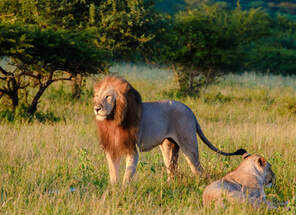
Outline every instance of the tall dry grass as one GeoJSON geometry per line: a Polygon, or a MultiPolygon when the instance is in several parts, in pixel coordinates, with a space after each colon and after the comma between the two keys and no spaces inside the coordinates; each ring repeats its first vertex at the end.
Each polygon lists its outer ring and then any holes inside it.
{"type": "Polygon", "coordinates": [[[166,172],[159,149],[157,148],[147,153],[141,153],[134,181],[126,189],[121,189],[120,185],[113,187],[108,186],[108,171],[105,159],[97,140],[91,100],[91,87],[97,78],[87,78],[84,94],[79,102],[71,101],[69,94],[70,88],[67,83],[56,85],[48,91],[40,105],[40,110],[53,112],[62,119],[58,122],[40,123],[36,121],[29,123],[19,121],[14,123],[0,122],[0,214],[291,214],[295,214],[296,170],[296,100],[295,77],[265,76],[248,73],[241,75],[229,75],[219,83],[202,90],[200,98],[180,97],[176,90],[176,84],[172,76],[168,71],[141,66],[117,65],[112,68],[112,72],[118,73],[127,78],[141,93],[144,101],[164,99],[175,99],[186,103],[195,113],[204,132],[213,144],[226,151],[231,151],[243,147],[250,152],[264,155],[270,162],[277,177],[276,183],[272,188],[266,189],[267,198],[272,201],[284,202],[289,200],[290,212],[284,208],[268,211],[263,207],[257,211],[248,205],[236,205],[214,210],[208,210],[202,207],[201,195],[206,185],[226,174],[240,163],[241,158],[220,156],[211,151],[199,140],[201,162],[210,176],[208,180],[193,176],[183,156],[179,160],[179,174],[174,181],[168,183],[166,172]]]}

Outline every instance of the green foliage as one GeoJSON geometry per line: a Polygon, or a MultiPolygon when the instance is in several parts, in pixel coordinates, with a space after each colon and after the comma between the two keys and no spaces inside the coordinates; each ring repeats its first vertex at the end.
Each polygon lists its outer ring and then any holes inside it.
{"type": "MultiPolygon", "coordinates": [[[[264,9],[270,14],[274,16],[278,14],[282,14],[287,15],[294,19],[296,18],[296,1],[294,0],[288,0],[290,1],[284,0],[240,0],[239,2],[243,9],[257,8],[260,7],[264,9]]],[[[234,0],[217,0],[220,1],[226,2],[233,7],[236,7],[238,1],[234,0]]]]}
{"type": "Polygon", "coordinates": [[[99,72],[105,72],[108,68],[109,55],[107,51],[96,47],[95,40],[96,36],[95,32],[87,30],[78,32],[79,31],[54,30],[49,28],[43,29],[36,26],[23,26],[15,24],[0,24],[0,56],[6,60],[6,64],[11,64],[12,68],[0,66],[0,90],[1,96],[8,96],[12,101],[12,106],[13,110],[19,105],[20,94],[24,94],[26,101],[21,102],[28,103],[27,99],[31,100],[29,106],[28,112],[32,114],[36,111],[38,102],[44,92],[53,82],[64,80],[70,80],[78,74],[83,75],[95,74],[99,72]]]}
{"type": "Polygon", "coordinates": [[[81,148],[83,149],[77,149],[77,154],[79,157],[79,163],[75,171],[77,181],[81,187],[91,184],[95,186],[98,190],[105,188],[108,183],[108,181],[106,177],[102,177],[97,174],[96,168],[93,164],[89,159],[88,156],[88,152],[86,148],[81,148]]]}
{"type": "Polygon", "coordinates": [[[58,1],[36,0],[2,0],[0,4],[0,13],[4,14],[3,19],[7,21],[19,22],[29,24],[36,24],[43,27],[56,27],[60,28],[69,29],[85,28],[90,26],[96,21],[96,17],[94,15],[95,6],[99,6],[104,1],[100,0],[77,0],[73,1],[65,0],[58,1]],[[12,15],[14,18],[10,19],[12,15]]]}
{"type": "Polygon", "coordinates": [[[133,61],[143,50],[143,45],[155,37],[155,22],[157,22],[158,17],[153,8],[153,1],[137,0],[131,0],[127,1],[123,0],[109,0],[101,4],[98,12],[100,21],[98,25],[99,39],[99,45],[112,51],[115,60],[124,60],[133,61]]]}
{"type": "Polygon", "coordinates": [[[0,113],[0,117],[1,121],[4,120],[8,120],[6,121],[12,122],[14,119],[14,115],[13,111],[12,111],[9,109],[4,109],[6,110],[1,110],[0,113]]]}
{"type": "Polygon", "coordinates": [[[265,71],[284,74],[295,74],[295,49],[296,45],[295,20],[295,1],[261,0],[251,1],[243,0],[239,1],[233,0],[165,0],[161,1],[147,0],[79,0],[71,1],[67,0],[57,1],[35,0],[1,0],[0,5],[0,19],[6,23],[19,23],[24,25],[33,24],[39,27],[40,32],[34,31],[31,36],[23,33],[22,26],[14,25],[15,30],[11,29],[15,36],[18,31],[23,37],[5,39],[0,36],[2,53],[8,52],[13,53],[24,61],[33,65],[37,62],[48,70],[59,64],[59,70],[71,70],[73,85],[73,98],[81,95],[81,80],[89,66],[100,67],[100,71],[105,71],[108,60],[97,63],[96,59],[105,59],[106,53],[102,49],[107,50],[111,55],[113,61],[123,61],[132,62],[144,60],[149,63],[166,64],[172,65],[179,82],[182,96],[187,93],[196,94],[200,88],[216,81],[217,77],[227,73],[245,70],[265,71]],[[31,57],[38,52],[41,56],[31,57]],[[41,42],[33,44],[28,40],[41,42]],[[28,53],[24,51],[29,49],[34,53],[28,53]],[[94,42],[98,49],[93,49],[94,42]],[[167,11],[170,15],[161,12],[167,11]],[[100,49],[102,54],[97,54],[100,49]],[[47,47],[48,42],[52,43],[47,47]]]}
{"type": "Polygon", "coordinates": [[[55,116],[53,112],[49,112],[43,113],[45,112],[36,111],[33,115],[28,113],[29,108],[24,104],[20,104],[13,112],[11,109],[4,109],[0,111],[0,121],[15,122],[31,122],[35,120],[36,120],[42,123],[50,122],[56,122],[60,121],[60,117],[55,116]]]}
{"type": "Polygon", "coordinates": [[[209,104],[213,104],[222,103],[220,104],[231,102],[232,98],[233,97],[223,95],[220,91],[219,93],[215,94],[209,94],[205,95],[203,99],[204,99],[204,102],[209,104]]]}
{"type": "MultiPolygon", "coordinates": [[[[229,8],[229,14],[235,11],[241,11],[235,16],[233,16],[233,20],[239,23],[239,22],[243,21],[239,15],[239,14],[248,13],[252,14],[256,8],[262,9],[270,15],[269,20],[270,24],[264,23],[266,20],[259,17],[255,18],[253,22],[249,22],[250,26],[242,24],[241,28],[243,31],[254,30],[252,34],[256,36],[255,31],[262,32],[256,27],[265,25],[269,30],[268,34],[262,37],[262,35],[259,36],[257,42],[248,40],[248,37],[240,39],[246,43],[240,48],[240,52],[234,54],[242,58],[228,58],[230,63],[236,67],[230,69],[234,72],[238,67],[242,70],[253,70],[263,72],[270,72],[278,74],[295,74],[295,49],[296,39],[295,35],[296,5],[296,1],[285,1],[277,0],[259,1],[261,0],[253,1],[245,0],[235,1],[237,0],[215,1],[194,0],[174,1],[167,0],[156,5],[163,10],[170,13],[176,13],[179,11],[192,10],[192,8],[199,8],[202,4],[206,3],[213,6],[219,4],[219,8],[229,8]],[[168,10],[163,7],[161,7],[166,4],[169,5],[168,10]],[[234,62],[241,62],[235,66],[234,62]]],[[[183,71],[182,75],[189,76],[183,78],[184,82],[188,84],[188,78],[191,73],[185,75],[183,71]]],[[[224,52],[222,49],[223,55],[227,58],[229,55],[228,48],[224,52]]],[[[236,32],[231,35],[235,40],[236,36],[236,32]]],[[[178,41],[173,43],[170,46],[175,46],[178,41]]],[[[228,45],[226,41],[221,43],[228,45]]],[[[221,39],[221,34],[217,36],[221,39]]]]}
{"type": "Polygon", "coordinates": [[[163,0],[158,3],[157,6],[161,11],[169,13],[175,13],[181,10],[185,10],[189,8],[198,7],[202,3],[207,3],[211,4],[218,3],[227,4],[233,9],[237,7],[238,1],[243,10],[248,10],[254,8],[261,8],[268,12],[271,16],[275,16],[278,14],[286,15],[293,19],[296,19],[296,1],[292,0],[286,1],[288,0],[238,0],[240,1],[234,0],[163,0]]]}
{"type": "Polygon", "coordinates": [[[47,98],[53,101],[58,101],[63,102],[61,101],[69,102],[73,100],[71,92],[67,92],[64,85],[60,85],[59,87],[54,87],[56,88],[51,89],[50,93],[47,96],[47,98]]]}
{"type": "Polygon", "coordinates": [[[248,60],[247,68],[252,69],[257,71],[270,72],[278,74],[296,74],[296,66],[294,62],[296,62],[296,23],[284,16],[279,16],[273,20],[272,25],[273,25],[272,34],[264,38],[256,43],[249,44],[246,49],[248,52],[248,60]]]}
{"type": "Polygon", "coordinates": [[[72,1],[66,0],[58,1],[36,0],[28,0],[24,1],[18,0],[2,0],[4,1],[0,6],[0,13],[3,13],[3,20],[10,22],[18,22],[26,24],[36,24],[44,28],[56,28],[80,30],[92,27],[98,30],[96,37],[98,46],[102,48],[109,49],[112,53],[115,59],[124,59],[131,60],[142,52],[142,45],[151,40],[155,37],[155,23],[158,17],[153,8],[153,1],[148,0],[110,0],[106,1],[98,0],[80,0],[72,1]],[[13,15],[14,19],[11,18],[13,15]]]}
{"type": "Polygon", "coordinates": [[[176,15],[171,31],[168,31],[162,41],[167,44],[164,50],[164,54],[168,62],[172,63],[176,65],[175,70],[177,74],[181,90],[190,91],[197,91],[201,86],[206,85],[214,81],[219,74],[224,74],[230,71],[239,70],[244,63],[245,53],[242,47],[244,45],[257,40],[268,34],[269,21],[267,16],[264,12],[257,10],[243,11],[239,8],[231,11],[226,8],[221,7],[217,4],[210,6],[204,4],[199,8],[192,11],[182,12],[176,15]]]}

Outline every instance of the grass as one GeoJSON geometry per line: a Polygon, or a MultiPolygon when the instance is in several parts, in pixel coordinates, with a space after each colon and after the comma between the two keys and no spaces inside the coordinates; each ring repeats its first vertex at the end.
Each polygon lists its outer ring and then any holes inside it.
{"type": "Polygon", "coordinates": [[[223,157],[209,150],[203,143],[199,141],[201,163],[210,175],[209,179],[193,177],[181,152],[179,163],[179,175],[171,182],[167,183],[167,177],[160,150],[157,148],[147,153],[141,153],[134,181],[125,189],[121,189],[120,185],[113,187],[108,186],[108,171],[106,161],[97,139],[92,106],[91,87],[97,78],[88,78],[85,84],[85,89],[81,100],[74,102],[69,97],[70,88],[67,83],[54,85],[46,94],[39,107],[43,112],[52,112],[62,120],[58,122],[41,123],[37,121],[30,122],[0,123],[0,214],[296,214],[296,96],[296,77],[266,76],[250,73],[239,75],[229,75],[219,83],[202,90],[200,98],[180,97],[176,91],[176,84],[169,71],[154,69],[144,66],[117,65],[112,68],[112,72],[122,74],[140,91],[144,101],[167,99],[175,99],[186,103],[195,113],[204,132],[213,144],[226,151],[233,151],[238,148],[244,147],[250,152],[264,155],[270,162],[277,177],[276,184],[271,188],[266,189],[267,198],[272,201],[284,202],[289,200],[290,212],[284,208],[268,211],[264,208],[256,210],[247,205],[234,205],[216,210],[203,208],[201,197],[205,186],[235,168],[240,163],[241,157],[223,157]]]}

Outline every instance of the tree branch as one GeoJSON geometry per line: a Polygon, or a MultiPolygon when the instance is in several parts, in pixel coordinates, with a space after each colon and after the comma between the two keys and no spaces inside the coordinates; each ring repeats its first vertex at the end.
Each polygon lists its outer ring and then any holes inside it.
{"type": "Polygon", "coordinates": [[[8,96],[9,92],[9,91],[5,89],[1,89],[0,87],[0,93],[3,94],[7,94],[8,96]]]}
{"type": "Polygon", "coordinates": [[[40,79],[40,75],[35,75],[29,72],[22,72],[22,74],[21,72],[19,76],[22,76],[23,75],[38,79],[39,80],[40,79]]]}
{"type": "Polygon", "coordinates": [[[0,66],[0,72],[4,74],[5,75],[12,75],[13,73],[8,72],[5,70],[0,66]]]}
{"type": "Polygon", "coordinates": [[[30,84],[28,84],[30,83],[26,84],[22,86],[20,84],[19,89],[23,89],[27,88],[30,84]]]}
{"type": "Polygon", "coordinates": [[[66,78],[58,78],[52,80],[54,81],[58,81],[67,80],[71,80],[73,76],[71,75],[70,77],[66,78]]]}

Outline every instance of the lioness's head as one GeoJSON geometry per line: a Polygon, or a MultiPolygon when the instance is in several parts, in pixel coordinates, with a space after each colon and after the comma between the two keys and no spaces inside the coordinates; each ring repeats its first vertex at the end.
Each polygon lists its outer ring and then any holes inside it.
{"type": "Polygon", "coordinates": [[[263,181],[263,185],[266,185],[271,186],[272,184],[275,180],[275,175],[271,168],[271,164],[263,157],[259,155],[252,155],[246,154],[244,155],[243,156],[244,160],[241,165],[242,166],[248,166],[250,171],[255,171],[255,174],[259,175],[260,177],[263,181]]]}

